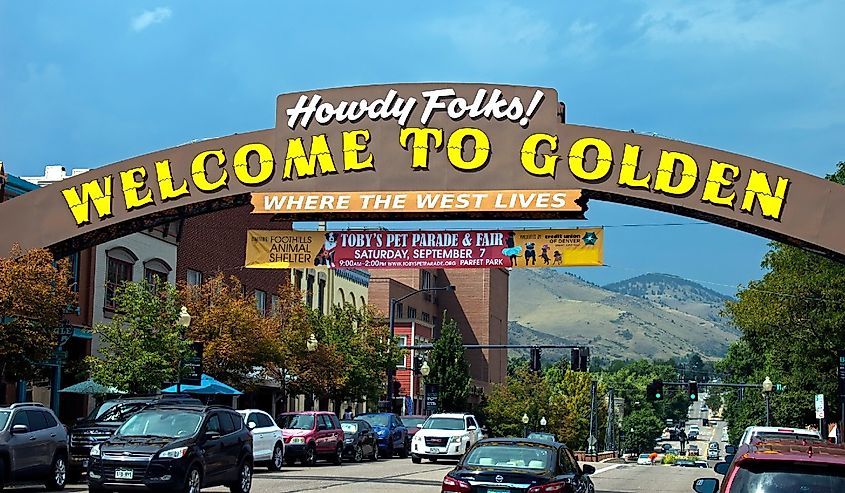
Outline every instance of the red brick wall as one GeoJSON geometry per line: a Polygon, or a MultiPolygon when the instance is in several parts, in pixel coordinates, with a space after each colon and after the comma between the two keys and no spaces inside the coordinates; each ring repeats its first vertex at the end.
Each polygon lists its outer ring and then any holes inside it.
{"type": "Polygon", "coordinates": [[[177,281],[186,281],[186,273],[188,269],[202,272],[205,280],[220,272],[238,277],[249,293],[257,288],[268,293],[267,304],[269,310],[270,303],[269,294],[277,292],[278,285],[288,282],[289,271],[285,269],[244,269],[245,257],[246,231],[250,229],[272,229],[287,230],[291,229],[291,222],[272,222],[272,215],[262,214],[250,214],[252,207],[250,204],[192,217],[185,220],[177,254],[177,281]]]}

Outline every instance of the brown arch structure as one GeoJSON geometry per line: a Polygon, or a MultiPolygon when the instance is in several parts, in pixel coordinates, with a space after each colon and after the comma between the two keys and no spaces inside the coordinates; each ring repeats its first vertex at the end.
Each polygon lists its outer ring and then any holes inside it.
{"type": "Polygon", "coordinates": [[[0,204],[0,223],[5,233],[0,240],[0,251],[8,252],[15,242],[25,248],[46,247],[61,255],[171,220],[247,203],[273,193],[325,194],[332,191],[371,196],[391,192],[436,192],[495,193],[499,191],[576,191],[577,209],[551,207],[526,213],[519,205],[491,210],[474,208],[403,211],[332,207],[308,210],[280,210],[275,212],[291,219],[353,219],[357,220],[447,218],[582,218],[588,199],[628,204],[701,219],[816,251],[840,261],[845,259],[845,230],[840,223],[845,207],[845,187],[802,172],[733,153],[664,138],[564,123],[564,109],[553,88],[482,84],[425,83],[350,87],[281,95],[277,99],[275,128],[188,143],[110,164],[0,204]]]}

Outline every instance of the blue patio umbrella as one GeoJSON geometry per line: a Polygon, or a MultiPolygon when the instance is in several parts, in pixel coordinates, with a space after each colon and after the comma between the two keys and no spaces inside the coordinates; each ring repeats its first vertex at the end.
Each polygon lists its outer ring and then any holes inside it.
{"type": "MultiPolygon", "coordinates": [[[[206,374],[202,374],[200,385],[191,385],[181,384],[181,393],[207,395],[242,395],[242,392],[222,382],[221,382],[206,374]]],[[[177,393],[177,386],[174,385],[161,390],[164,393],[177,393]]]]}

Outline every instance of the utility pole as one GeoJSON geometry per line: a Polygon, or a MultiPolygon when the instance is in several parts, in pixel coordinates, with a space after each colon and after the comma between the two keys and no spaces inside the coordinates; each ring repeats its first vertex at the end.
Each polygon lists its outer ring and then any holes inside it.
{"type": "Polygon", "coordinates": [[[596,399],[597,381],[592,379],[591,390],[591,398],[590,421],[590,426],[588,442],[588,454],[596,454],[596,450],[595,446],[597,440],[595,435],[596,399]]]}
{"type": "Polygon", "coordinates": [[[608,402],[607,421],[605,443],[605,450],[610,451],[615,450],[614,431],[615,412],[614,405],[614,389],[609,387],[608,394],[608,402]]]}

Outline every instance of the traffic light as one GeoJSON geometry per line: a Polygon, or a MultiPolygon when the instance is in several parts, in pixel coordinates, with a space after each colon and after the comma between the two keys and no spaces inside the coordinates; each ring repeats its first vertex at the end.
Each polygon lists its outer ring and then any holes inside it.
{"type": "Polygon", "coordinates": [[[579,371],[581,358],[580,357],[580,348],[571,348],[571,371],[579,371]]]}
{"type": "Polygon", "coordinates": [[[698,399],[698,383],[694,381],[690,381],[688,385],[689,385],[689,399],[692,401],[697,401],[698,399]]]}
{"type": "Polygon", "coordinates": [[[647,385],[647,400],[651,401],[655,401],[663,399],[663,382],[656,379],[647,385]]]}
{"type": "Polygon", "coordinates": [[[538,348],[532,348],[530,351],[530,371],[537,372],[541,371],[541,350],[538,348]]]}
{"type": "Polygon", "coordinates": [[[589,347],[580,347],[580,353],[579,370],[582,372],[587,372],[589,367],[589,363],[590,351],[589,347]]]}
{"type": "Polygon", "coordinates": [[[413,372],[418,375],[420,375],[424,360],[424,358],[422,354],[418,354],[414,356],[413,372]]]}

